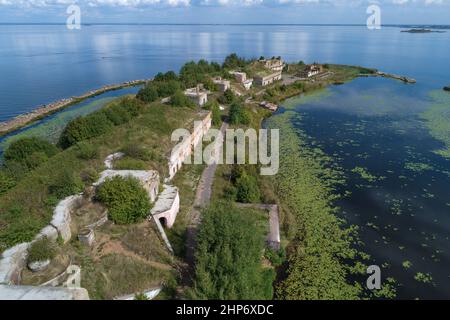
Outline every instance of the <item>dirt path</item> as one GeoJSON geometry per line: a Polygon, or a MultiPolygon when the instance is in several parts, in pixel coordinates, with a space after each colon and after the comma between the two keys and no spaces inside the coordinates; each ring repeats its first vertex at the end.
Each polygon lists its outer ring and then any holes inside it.
{"type": "MultiPolygon", "coordinates": [[[[203,172],[197,188],[196,195],[191,213],[192,220],[187,230],[186,247],[186,255],[185,260],[188,265],[186,274],[186,278],[184,283],[189,282],[194,270],[194,262],[195,248],[196,244],[195,240],[198,228],[201,221],[201,210],[208,205],[211,199],[212,187],[217,166],[215,163],[206,167],[203,172]]],[[[224,122],[223,123],[220,129],[223,135],[228,127],[228,123],[224,122]]],[[[223,148],[222,144],[219,148],[223,148]]]]}

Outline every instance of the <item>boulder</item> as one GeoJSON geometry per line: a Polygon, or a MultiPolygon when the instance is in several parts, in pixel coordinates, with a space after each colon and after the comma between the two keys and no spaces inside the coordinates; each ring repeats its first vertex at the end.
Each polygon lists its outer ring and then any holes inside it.
{"type": "Polygon", "coordinates": [[[49,265],[50,263],[50,259],[46,259],[48,260],[38,261],[36,261],[28,263],[28,268],[33,272],[37,272],[45,270],[49,265]]]}

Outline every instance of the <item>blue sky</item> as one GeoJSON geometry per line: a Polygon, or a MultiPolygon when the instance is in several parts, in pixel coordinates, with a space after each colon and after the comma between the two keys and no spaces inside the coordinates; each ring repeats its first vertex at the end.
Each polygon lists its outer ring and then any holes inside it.
{"type": "Polygon", "coordinates": [[[120,23],[130,22],[143,23],[320,23],[365,24],[367,18],[366,9],[371,4],[380,5],[383,24],[450,24],[450,0],[380,0],[376,1],[360,0],[210,0],[0,0],[0,22],[41,22],[64,23],[67,17],[66,10],[70,4],[76,4],[80,6],[82,23],[97,22],[120,23]]]}

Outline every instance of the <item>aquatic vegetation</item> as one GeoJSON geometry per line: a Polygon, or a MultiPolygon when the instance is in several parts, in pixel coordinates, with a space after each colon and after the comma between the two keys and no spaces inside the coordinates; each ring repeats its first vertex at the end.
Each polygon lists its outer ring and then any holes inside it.
{"type": "MultiPolygon", "coordinates": [[[[370,257],[352,247],[354,243],[361,243],[356,237],[356,230],[355,226],[345,227],[345,221],[336,216],[338,209],[333,206],[333,201],[337,199],[336,188],[345,182],[342,169],[335,165],[333,159],[326,155],[318,148],[311,148],[310,138],[296,125],[302,120],[301,113],[288,112],[267,119],[267,128],[280,128],[280,171],[274,179],[275,188],[285,211],[290,212],[293,216],[288,220],[283,221],[284,229],[291,241],[293,250],[288,256],[287,277],[278,285],[277,292],[278,298],[287,299],[356,299],[366,295],[360,283],[353,283],[349,281],[349,275],[364,272],[361,261],[370,257]]],[[[387,292],[379,292],[384,296],[395,296],[395,289],[391,286],[386,286],[387,292]]]]}
{"type": "Polygon", "coordinates": [[[360,167],[356,167],[350,171],[352,172],[360,175],[362,179],[366,180],[370,182],[373,182],[385,179],[385,177],[378,177],[369,173],[366,168],[360,167]]]}
{"type": "Polygon", "coordinates": [[[434,167],[428,164],[424,163],[415,163],[409,162],[405,164],[405,168],[412,171],[416,172],[420,172],[428,170],[433,170],[434,168],[434,167]]]}
{"type": "Polygon", "coordinates": [[[415,280],[419,282],[426,283],[431,283],[433,279],[431,274],[429,273],[427,273],[417,272],[414,277],[415,280]]]}
{"type": "Polygon", "coordinates": [[[434,152],[446,158],[450,158],[450,96],[444,92],[440,91],[434,91],[430,93],[430,96],[433,101],[431,106],[425,111],[421,114],[421,118],[425,120],[431,135],[438,140],[442,141],[445,147],[434,152]]]}
{"type": "Polygon", "coordinates": [[[402,266],[406,269],[408,269],[412,267],[412,263],[408,260],[404,260],[406,261],[403,261],[402,266]]]}
{"type": "Polygon", "coordinates": [[[71,108],[62,111],[50,117],[41,123],[33,124],[22,129],[22,131],[4,139],[0,144],[0,150],[4,150],[13,142],[23,138],[36,137],[46,140],[55,144],[68,122],[80,116],[83,116],[98,110],[114,99],[114,97],[106,97],[97,99],[92,102],[84,104],[83,106],[78,106],[75,108],[71,108]]]}

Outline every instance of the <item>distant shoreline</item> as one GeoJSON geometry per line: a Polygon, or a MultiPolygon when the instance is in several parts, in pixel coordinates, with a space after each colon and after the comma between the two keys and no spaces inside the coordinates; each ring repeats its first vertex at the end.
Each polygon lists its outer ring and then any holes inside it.
{"type": "Polygon", "coordinates": [[[152,79],[142,79],[140,80],[135,80],[117,84],[104,86],[98,89],[92,90],[80,96],[76,96],[59,100],[36,108],[29,112],[17,116],[9,120],[0,123],[0,137],[12,132],[13,132],[54,113],[62,110],[72,105],[83,101],[84,100],[104,93],[110,91],[118,90],[123,88],[130,87],[146,83],[152,79]]]}
{"type": "MultiPolygon", "coordinates": [[[[171,22],[163,23],[143,23],[129,22],[119,23],[85,22],[80,24],[83,26],[325,26],[323,27],[331,26],[354,27],[366,27],[366,24],[333,24],[295,23],[169,23],[171,22]]],[[[450,29],[450,25],[424,24],[384,24],[380,27],[409,28],[443,29],[450,29]]],[[[31,25],[66,26],[66,22],[57,22],[53,23],[45,22],[9,22],[5,23],[0,23],[0,25],[12,25],[10,26],[19,25],[31,25]]]]}

